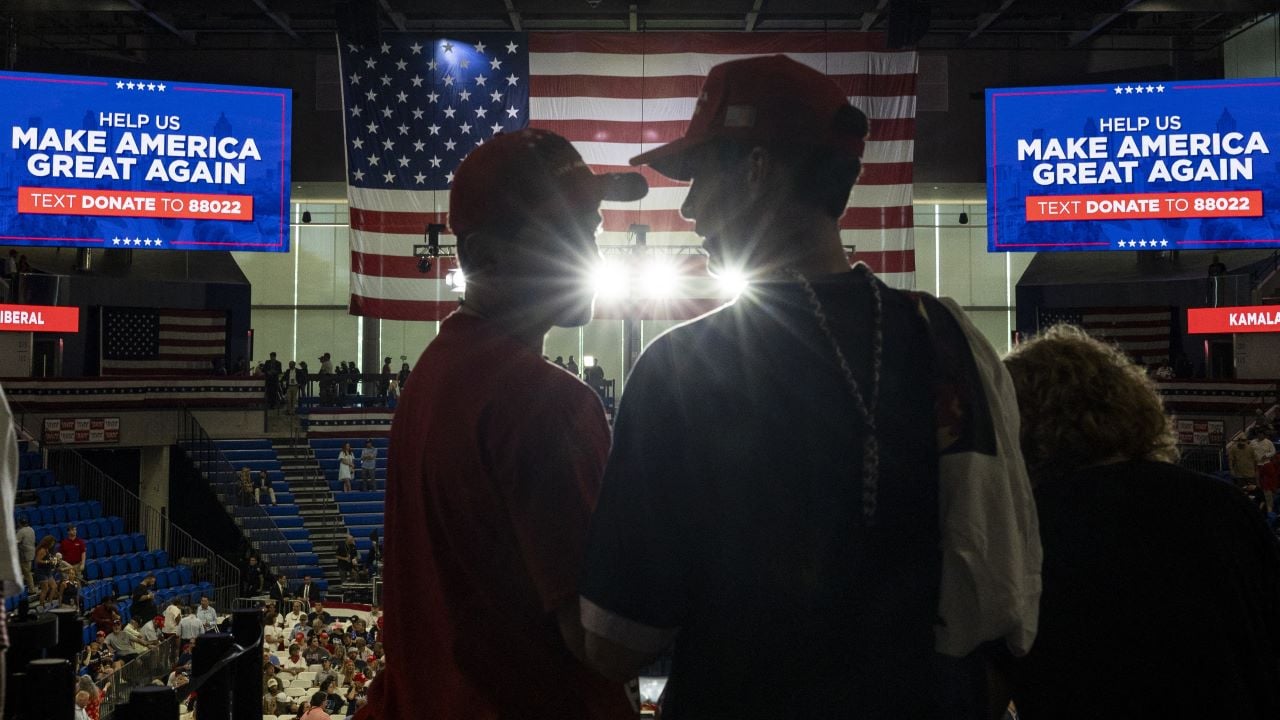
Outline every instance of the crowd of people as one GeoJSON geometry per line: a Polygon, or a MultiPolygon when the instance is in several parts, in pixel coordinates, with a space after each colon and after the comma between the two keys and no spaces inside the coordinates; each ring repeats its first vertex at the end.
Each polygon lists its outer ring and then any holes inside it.
{"type": "Polygon", "coordinates": [[[263,671],[263,714],[295,714],[307,720],[351,717],[367,701],[367,681],[381,672],[385,662],[380,608],[374,605],[366,618],[355,614],[342,620],[336,619],[318,601],[308,606],[302,599],[292,599],[290,612],[281,615],[276,600],[267,601],[263,607],[264,640],[263,671]],[[304,672],[312,675],[303,684],[316,691],[308,696],[287,691],[304,672]]]}

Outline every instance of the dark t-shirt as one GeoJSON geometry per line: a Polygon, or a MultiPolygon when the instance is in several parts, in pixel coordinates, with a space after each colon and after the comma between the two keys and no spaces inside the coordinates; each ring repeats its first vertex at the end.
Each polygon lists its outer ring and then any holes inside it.
{"type": "MultiPolygon", "coordinates": [[[[887,717],[939,717],[933,650],[940,566],[932,344],[914,298],[881,285],[884,319],[883,364],[878,412],[879,475],[874,525],[863,521],[862,427],[834,353],[799,283],[758,284],[731,305],[659,337],[641,356],[622,398],[601,499],[592,522],[582,597],[614,616],[659,629],[679,628],[664,709],[668,718],[887,717]]],[[[871,298],[866,274],[856,271],[814,280],[825,313],[865,397],[871,382],[871,298]]]]}
{"type": "Polygon", "coordinates": [[[155,585],[149,586],[140,585],[135,587],[131,594],[132,603],[131,608],[131,615],[138,618],[144,622],[154,617],[157,613],[154,597],[155,585]]]}
{"type": "Polygon", "coordinates": [[[1047,482],[1036,489],[1044,562],[1039,632],[1029,656],[1011,664],[1019,715],[1027,720],[1097,718],[1280,718],[1280,676],[1280,562],[1275,541],[1259,513],[1234,487],[1166,463],[1135,461],[1085,469],[1063,479],[1047,482]]]}
{"type": "Polygon", "coordinates": [[[423,354],[392,422],[386,509],[385,598],[387,668],[376,677],[360,717],[393,719],[426,716],[440,720],[500,718],[612,719],[632,717],[623,686],[596,675],[572,658],[559,633],[554,611],[574,598],[591,509],[595,504],[609,442],[607,423],[598,397],[577,378],[547,362],[527,346],[494,331],[486,320],[458,313],[445,320],[440,333],[423,354]]]}

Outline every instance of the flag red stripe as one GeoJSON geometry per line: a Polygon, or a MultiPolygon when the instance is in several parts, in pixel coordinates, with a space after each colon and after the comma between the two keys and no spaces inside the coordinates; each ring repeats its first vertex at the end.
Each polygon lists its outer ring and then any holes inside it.
{"type": "Polygon", "coordinates": [[[390,320],[403,320],[420,321],[441,320],[458,308],[457,300],[441,301],[391,300],[365,297],[353,294],[351,298],[350,310],[351,314],[369,316],[390,320]]]}
{"type": "Polygon", "coordinates": [[[853,257],[854,260],[863,262],[875,273],[897,273],[914,272],[916,268],[914,250],[907,250],[888,250],[880,252],[856,252],[853,257]]]}
{"type": "Polygon", "coordinates": [[[350,227],[354,230],[361,230],[375,232],[397,234],[422,234],[430,223],[447,223],[447,212],[427,213],[380,211],[353,206],[349,208],[350,227]]]}
{"type": "MultiPolygon", "coordinates": [[[[531,77],[529,83],[530,97],[581,97],[629,99],[697,98],[705,79],[698,75],[639,77],[576,74],[536,76],[531,77]]],[[[893,97],[913,94],[915,90],[916,76],[912,74],[882,75],[861,73],[829,76],[849,97],[893,97]]]]}
{"type": "Polygon", "coordinates": [[[623,54],[705,53],[714,54],[759,54],[817,52],[887,52],[883,33],[823,32],[750,33],[733,32],[713,33],[617,33],[539,32],[528,35],[530,53],[554,53],[569,52],[623,54]],[[696,43],[689,42],[696,37],[696,43]]]}

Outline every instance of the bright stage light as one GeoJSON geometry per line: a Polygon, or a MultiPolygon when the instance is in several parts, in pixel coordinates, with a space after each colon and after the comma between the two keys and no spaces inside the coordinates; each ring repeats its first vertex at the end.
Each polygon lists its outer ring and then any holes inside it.
{"type": "Polygon", "coordinates": [[[744,274],[737,271],[725,271],[717,277],[722,295],[735,298],[747,289],[748,282],[744,274]]]}
{"type": "Polygon", "coordinates": [[[583,355],[583,367],[586,368],[594,367],[596,364],[596,358],[591,355],[583,355]]]}
{"type": "Polygon", "coordinates": [[[660,259],[655,259],[647,265],[641,277],[641,293],[643,297],[659,299],[668,298],[675,296],[679,279],[679,273],[673,265],[660,259]]]}
{"type": "Polygon", "coordinates": [[[590,281],[597,298],[612,299],[625,297],[629,293],[627,268],[616,261],[605,260],[598,264],[592,273],[590,281]]]}
{"type": "Polygon", "coordinates": [[[466,283],[463,271],[459,268],[449,270],[446,274],[445,282],[454,292],[461,293],[465,292],[466,283]]]}

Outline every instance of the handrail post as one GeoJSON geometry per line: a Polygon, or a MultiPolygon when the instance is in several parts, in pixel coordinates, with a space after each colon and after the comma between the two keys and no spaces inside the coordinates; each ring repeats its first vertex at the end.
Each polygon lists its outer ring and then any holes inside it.
{"type": "Polygon", "coordinates": [[[234,647],[234,640],[231,634],[223,633],[206,633],[196,639],[192,657],[192,669],[194,677],[205,678],[205,682],[198,692],[198,708],[200,720],[231,720],[233,684],[231,674],[224,671],[205,676],[234,647]]]}
{"type": "MultiPolygon", "coordinates": [[[[246,651],[236,660],[234,669],[233,714],[236,720],[259,720],[262,712],[262,658],[259,653],[246,651]]],[[[237,609],[232,612],[231,625],[232,634],[237,644],[246,649],[260,648],[262,640],[262,612],[254,607],[247,609],[237,609]]]]}

